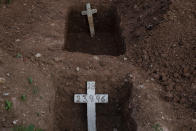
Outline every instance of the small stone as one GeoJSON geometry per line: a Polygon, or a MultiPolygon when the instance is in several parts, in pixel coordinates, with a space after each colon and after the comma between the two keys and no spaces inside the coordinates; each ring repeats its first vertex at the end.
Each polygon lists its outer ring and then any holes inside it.
{"type": "Polygon", "coordinates": [[[55,26],[55,23],[52,23],[49,25],[54,26],[55,26]]]}
{"type": "Polygon", "coordinates": [[[26,114],[24,113],[23,112],[23,116],[26,117],[26,114]]]}
{"type": "Polygon", "coordinates": [[[134,9],[138,8],[138,6],[136,5],[134,5],[134,9]]]}
{"type": "Polygon", "coordinates": [[[139,88],[143,89],[144,87],[144,85],[139,85],[139,88]]]}
{"type": "Polygon", "coordinates": [[[38,52],[35,56],[35,57],[40,58],[42,55],[39,53],[38,52]]]}
{"type": "Polygon", "coordinates": [[[157,17],[153,17],[153,20],[156,20],[154,21],[158,20],[157,17]]]}
{"type": "Polygon", "coordinates": [[[124,56],[124,61],[127,61],[129,59],[125,57],[124,56]]]}
{"type": "Polygon", "coordinates": [[[128,82],[128,79],[124,79],[125,82],[128,82]]]}
{"type": "Polygon", "coordinates": [[[10,94],[8,93],[3,93],[3,96],[8,96],[10,94]]]}
{"type": "Polygon", "coordinates": [[[148,30],[152,30],[153,26],[154,25],[150,24],[146,26],[147,31],[148,30]]]}
{"type": "Polygon", "coordinates": [[[56,62],[58,62],[62,60],[58,57],[55,57],[54,60],[56,62]]]}
{"type": "Polygon", "coordinates": [[[76,71],[79,72],[80,70],[80,68],[78,67],[76,67],[76,71]]]}
{"type": "Polygon", "coordinates": [[[1,77],[0,78],[0,84],[4,84],[6,81],[6,79],[1,77]]]}
{"type": "Polygon", "coordinates": [[[7,75],[9,78],[10,74],[11,73],[6,73],[6,77],[7,75]]]}
{"type": "Polygon", "coordinates": [[[93,56],[93,60],[94,59],[98,61],[99,59],[99,57],[97,56],[93,56]]]}
{"type": "Polygon", "coordinates": [[[128,75],[130,76],[128,77],[133,78],[133,75],[131,74],[128,75]]]}
{"type": "Polygon", "coordinates": [[[20,39],[16,39],[15,42],[20,42],[21,40],[20,39]]]}
{"type": "Polygon", "coordinates": [[[18,120],[14,120],[13,123],[15,126],[17,124],[18,120]]]}

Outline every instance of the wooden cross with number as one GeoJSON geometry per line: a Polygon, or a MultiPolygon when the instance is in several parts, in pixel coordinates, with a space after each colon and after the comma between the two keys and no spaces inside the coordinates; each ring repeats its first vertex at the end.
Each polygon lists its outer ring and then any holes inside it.
{"type": "Polygon", "coordinates": [[[97,9],[91,9],[91,7],[90,3],[87,3],[86,6],[87,11],[86,9],[86,11],[82,11],[81,14],[83,15],[87,15],[88,19],[89,25],[91,36],[92,38],[95,34],[95,29],[94,28],[93,15],[95,13],[97,13],[97,9]]]}
{"type": "Polygon", "coordinates": [[[96,131],[96,103],[108,103],[108,94],[95,94],[95,82],[93,81],[88,81],[87,84],[87,94],[75,94],[74,97],[74,102],[77,103],[87,103],[87,110],[88,126],[88,131],[96,131]]]}

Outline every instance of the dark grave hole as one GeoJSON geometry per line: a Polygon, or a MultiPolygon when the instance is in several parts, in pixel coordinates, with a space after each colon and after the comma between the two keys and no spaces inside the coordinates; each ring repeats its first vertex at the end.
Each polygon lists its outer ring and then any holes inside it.
{"type": "Polygon", "coordinates": [[[124,40],[121,35],[120,23],[120,19],[117,12],[116,8],[112,7],[103,8],[105,7],[98,8],[94,7],[91,8],[95,8],[99,11],[95,14],[93,14],[95,30],[95,36],[91,39],[90,34],[87,16],[82,16],[81,13],[82,10],[86,10],[84,5],[84,8],[80,8],[80,10],[76,10],[72,9],[71,10],[68,16],[68,23],[66,24],[65,37],[65,42],[64,49],[69,51],[72,52],[80,52],[87,53],[95,55],[108,55],[117,56],[121,55],[125,53],[125,45],[124,40]]]}
{"type": "MultiPolygon", "coordinates": [[[[129,109],[129,99],[131,98],[131,94],[132,84],[128,82],[121,82],[123,83],[116,85],[115,83],[111,88],[111,84],[104,86],[106,87],[96,84],[96,94],[108,94],[109,96],[109,103],[105,104],[96,104],[96,123],[97,131],[113,131],[116,129],[119,131],[136,131],[137,129],[137,124],[131,116],[131,109],[129,109]]],[[[75,82],[71,84],[68,86],[65,85],[66,81],[65,83],[61,83],[57,89],[56,96],[56,102],[55,106],[56,108],[55,113],[56,111],[55,127],[55,131],[87,131],[87,104],[77,104],[73,102],[73,98],[75,93],[80,94],[86,94],[86,89],[85,85],[78,84],[75,82]]]]}

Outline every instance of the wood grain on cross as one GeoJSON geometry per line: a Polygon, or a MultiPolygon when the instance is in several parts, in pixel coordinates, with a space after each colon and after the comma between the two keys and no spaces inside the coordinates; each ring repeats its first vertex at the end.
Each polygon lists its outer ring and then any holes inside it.
{"type": "Polygon", "coordinates": [[[86,6],[86,11],[82,11],[81,14],[83,15],[87,15],[88,19],[89,25],[91,36],[92,38],[95,34],[94,23],[93,18],[93,14],[96,13],[97,13],[97,9],[91,9],[91,7],[90,3],[87,3],[86,6]]]}
{"type": "Polygon", "coordinates": [[[108,103],[108,94],[95,94],[95,83],[94,81],[91,81],[87,82],[87,94],[75,94],[74,97],[74,102],[77,103],[87,103],[87,111],[88,127],[88,131],[96,131],[96,103],[108,103]]]}

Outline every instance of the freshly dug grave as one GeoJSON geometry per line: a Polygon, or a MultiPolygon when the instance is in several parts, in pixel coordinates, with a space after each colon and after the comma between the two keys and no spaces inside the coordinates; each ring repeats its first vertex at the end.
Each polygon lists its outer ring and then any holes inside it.
{"type": "Polygon", "coordinates": [[[103,131],[114,130],[116,129],[120,131],[136,131],[137,127],[136,123],[133,121],[129,122],[131,126],[128,128],[128,120],[130,119],[126,115],[130,113],[127,112],[128,106],[129,101],[131,96],[132,84],[124,81],[124,78],[120,78],[120,80],[116,81],[109,80],[105,81],[106,78],[111,78],[111,76],[102,74],[103,75],[90,74],[86,76],[81,77],[75,74],[70,74],[67,72],[59,72],[57,83],[56,102],[55,107],[57,107],[55,111],[56,120],[55,129],[57,131],[69,131],[71,130],[76,131],[80,130],[81,131],[87,131],[87,104],[79,104],[73,103],[74,94],[86,94],[87,87],[86,86],[86,80],[91,79],[96,81],[96,94],[109,94],[109,104],[96,104],[97,130],[103,131]]]}
{"type": "Polygon", "coordinates": [[[95,7],[98,11],[97,13],[93,15],[94,22],[96,34],[92,39],[90,36],[89,27],[88,23],[87,16],[82,16],[80,11],[86,9],[81,7],[85,6],[84,5],[79,8],[80,7],[73,7],[70,12],[68,16],[68,23],[66,26],[65,31],[66,35],[65,40],[65,50],[67,50],[73,52],[80,52],[87,53],[95,55],[111,55],[116,56],[121,55],[125,53],[125,44],[123,38],[121,37],[120,20],[120,19],[117,13],[116,7],[106,7],[102,6],[102,7],[92,6],[92,10],[95,7]]]}
{"type": "MultiPolygon", "coordinates": [[[[195,66],[193,57],[195,46],[195,21],[196,17],[195,4],[195,0],[176,0],[171,4],[169,0],[114,0],[110,2],[103,0],[91,0],[92,6],[100,8],[100,4],[105,6],[108,13],[111,5],[117,13],[109,13],[110,16],[117,18],[116,23],[121,26],[115,29],[115,35],[120,33],[118,39],[124,38],[124,43],[116,42],[116,39],[111,39],[111,30],[107,32],[110,37],[104,37],[103,41],[109,41],[108,45],[104,44],[100,46],[97,50],[80,45],[74,46],[72,50],[65,48],[67,44],[71,46],[71,41],[77,44],[74,39],[68,40],[72,33],[67,28],[71,26],[68,17],[70,11],[66,4],[71,3],[75,6],[75,2],[79,3],[78,0],[68,1],[61,0],[57,1],[46,0],[42,1],[37,0],[31,1],[26,1],[18,0],[7,6],[1,6],[0,11],[0,48],[12,58],[8,62],[4,54],[0,55],[0,65],[7,66],[15,66],[12,59],[16,59],[19,63],[21,70],[25,70],[24,80],[28,75],[29,65],[33,66],[32,71],[39,73],[39,75],[33,74],[37,81],[41,81],[43,88],[42,92],[47,93],[44,101],[40,100],[31,105],[31,103],[25,103],[30,106],[21,106],[24,111],[28,112],[28,117],[24,117],[19,114],[21,108],[17,108],[11,111],[13,117],[5,118],[6,114],[11,113],[4,110],[4,99],[20,98],[22,87],[14,83],[22,80],[17,73],[10,78],[5,74],[10,71],[12,75],[13,70],[9,69],[5,72],[1,72],[1,77],[6,77],[8,84],[3,85],[13,87],[4,89],[0,88],[0,92],[16,92],[13,96],[3,97],[0,99],[1,107],[1,112],[0,127],[12,127],[15,119],[19,120],[18,124],[28,124],[32,123],[49,131],[53,131],[53,124],[47,123],[49,118],[51,123],[54,119],[55,130],[80,128],[82,130],[86,129],[86,104],[73,104],[73,93],[86,93],[86,89],[85,84],[87,80],[96,80],[97,86],[101,90],[97,89],[97,93],[111,93],[111,98],[118,97],[118,102],[113,99],[111,105],[114,109],[103,104],[97,106],[98,124],[98,128],[103,130],[110,129],[119,128],[119,130],[127,130],[123,128],[135,130],[139,127],[146,131],[153,131],[152,125],[164,121],[166,127],[173,127],[174,131],[181,129],[186,131],[190,130],[194,130],[194,124],[195,116],[194,112],[195,106],[194,102],[195,80],[194,76],[195,66]],[[118,75],[122,72],[129,72],[128,66],[133,70],[137,70],[131,64],[141,67],[140,70],[145,69],[145,73],[150,75],[149,79],[155,83],[160,84],[164,91],[160,89],[159,93],[162,99],[157,96],[153,99],[143,106],[142,104],[148,97],[153,98],[154,94],[153,95],[150,87],[147,95],[140,85],[141,92],[145,94],[142,97],[139,92],[135,92],[134,104],[131,108],[136,112],[133,117],[126,118],[125,116],[131,115],[131,111],[127,111],[130,107],[125,104],[120,105],[122,110],[118,111],[115,107],[122,102],[120,98],[122,94],[122,99],[128,99],[131,93],[124,93],[118,94],[118,89],[122,89],[125,92],[122,88],[124,84],[122,78],[126,75],[118,75]],[[172,106],[166,110],[154,112],[159,106],[153,104],[149,106],[154,100],[163,101],[169,101],[172,106]],[[43,85],[50,81],[50,89],[56,89],[56,94],[55,107],[53,101],[48,101],[49,95],[51,100],[55,91],[52,90],[47,92],[48,88],[43,85]],[[131,124],[123,124],[120,120],[112,121],[113,117],[104,110],[105,108],[110,111],[119,118],[131,124]],[[39,106],[36,108],[40,113],[43,109],[44,114],[37,118],[35,110],[31,106],[40,105],[44,105],[48,105],[43,107],[41,111],[39,106]],[[102,74],[104,66],[108,74],[106,79],[102,74]],[[42,54],[41,58],[35,58],[35,54],[39,52],[42,54]],[[86,73],[94,71],[97,77],[91,77],[90,73],[86,73]],[[79,121],[71,121],[75,114],[79,121]],[[16,58],[17,53],[22,53],[22,58],[16,58]],[[116,76],[120,77],[108,82],[107,80],[116,76]],[[164,117],[159,114],[160,112],[169,113],[164,117]],[[102,125],[106,119],[110,126],[102,125]],[[72,111],[71,107],[76,108],[77,115],[72,111]],[[79,71],[85,74],[79,74],[76,68],[80,66],[79,71]],[[122,50],[118,48],[115,43],[119,43],[122,50]],[[91,54],[93,54],[101,55],[98,57],[91,54]],[[102,117],[102,113],[108,117],[102,117]],[[79,123],[77,128],[75,122],[79,123]],[[113,47],[108,49],[111,45],[113,47]],[[128,65],[124,67],[121,65],[128,65]],[[72,80],[75,79],[76,83],[72,80]]],[[[85,30],[83,34],[86,39],[81,39],[79,33],[75,34],[82,43],[91,43],[88,34],[88,30],[85,30]]],[[[79,5],[84,7],[80,10],[85,10],[85,4],[88,0],[84,0],[79,5]]],[[[141,77],[132,81],[140,84],[141,77]]],[[[98,18],[103,18],[104,23],[105,17],[98,16],[98,18]]],[[[29,98],[33,98],[28,91],[29,98]]],[[[81,25],[87,25],[85,22],[81,25]]],[[[93,41],[97,42],[98,38],[93,41]]],[[[95,26],[102,22],[100,21],[95,26]]],[[[156,89],[156,86],[151,87],[156,89]]],[[[85,28],[81,26],[82,30],[85,28]]],[[[73,11],[77,9],[73,8],[73,11]]]]}

